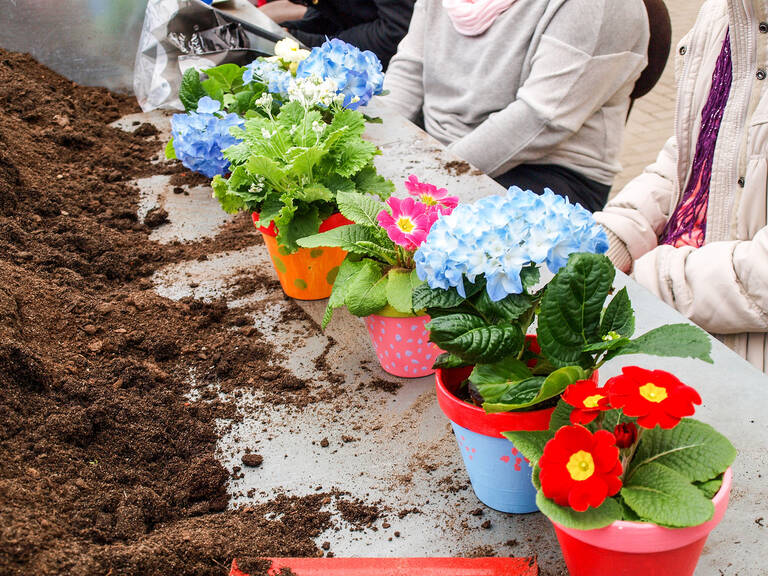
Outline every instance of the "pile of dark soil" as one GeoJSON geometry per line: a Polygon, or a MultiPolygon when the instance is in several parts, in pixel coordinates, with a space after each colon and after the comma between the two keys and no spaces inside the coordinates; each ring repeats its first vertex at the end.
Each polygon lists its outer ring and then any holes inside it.
{"type": "MultiPolygon", "coordinates": [[[[151,163],[164,146],[150,125],[130,135],[107,125],[122,115],[137,110],[133,99],[98,89],[77,86],[24,55],[0,51],[0,404],[0,570],[2,574],[225,574],[232,557],[282,556],[319,554],[312,539],[329,525],[322,494],[300,499],[283,497],[246,511],[225,511],[227,471],[214,459],[214,418],[231,415],[234,409],[213,398],[187,401],[185,378],[193,369],[200,384],[284,390],[266,401],[306,403],[304,384],[273,365],[274,356],[242,314],[218,302],[170,301],[153,293],[149,276],[163,264],[260,242],[248,218],[244,215],[214,239],[190,245],[161,246],[148,240],[150,229],[136,218],[138,192],[129,182],[134,178],[160,173],[181,173],[181,166],[151,163]]],[[[200,183],[194,178],[180,176],[174,180],[179,187],[200,183]]]]}

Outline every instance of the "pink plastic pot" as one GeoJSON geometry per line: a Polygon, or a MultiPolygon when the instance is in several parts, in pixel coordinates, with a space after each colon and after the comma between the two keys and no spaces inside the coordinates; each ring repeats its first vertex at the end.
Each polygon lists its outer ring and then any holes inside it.
{"type": "Polygon", "coordinates": [[[604,528],[592,530],[581,530],[563,527],[557,523],[553,523],[569,572],[571,576],[689,576],[693,575],[702,550],[709,534],[721,520],[727,508],[732,481],[732,469],[725,471],[722,487],[713,498],[715,510],[712,520],[700,525],[686,528],[669,528],[647,523],[618,521],[604,528]]]}
{"type": "Polygon", "coordinates": [[[384,370],[393,375],[400,377],[423,377],[434,373],[432,366],[436,358],[442,351],[435,345],[428,341],[429,332],[424,325],[430,321],[430,316],[416,316],[398,317],[379,315],[371,315],[364,318],[374,349],[384,370]]]}

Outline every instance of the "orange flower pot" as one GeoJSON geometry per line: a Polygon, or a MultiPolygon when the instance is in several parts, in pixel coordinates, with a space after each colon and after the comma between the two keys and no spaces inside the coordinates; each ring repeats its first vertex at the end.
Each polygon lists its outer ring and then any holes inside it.
{"type": "MultiPolygon", "coordinates": [[[[273,221],[269,228],[256,226],[262,234],[278,278],[286,295],[299,300],[321,300],[330,296],[335,278],[339,267],[346,256],[347,252],[337,247],[307,248],[299,248],[295,253],[289,253],[285,247],[278,245],[276,228],[273,221]]],[[[337,212],[320,224],[319,233],[353,223],[337,212]]],[[[258,223],[258,213],[253,213],[254,224],[258,223]]]]}

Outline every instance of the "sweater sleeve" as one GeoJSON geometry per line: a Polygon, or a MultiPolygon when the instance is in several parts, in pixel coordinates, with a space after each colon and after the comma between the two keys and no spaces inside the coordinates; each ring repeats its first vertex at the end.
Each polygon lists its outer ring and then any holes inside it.
{"type": "Polygon", "coordinates": [[[408,32],[398,47],[397,52],[391,61],[385,76],[384,87],[389,93],[383,97],[384,102],[390,107],[412,121],[416,120],[421,112],[424,96],[423,73],[424,26],[425,14],[424,0],[417,0],[408,32]]]}
{"type": "Polygon", "coordinates": [[[644,172],[628,183],[616,197],[609,201],[603,210],[594,214],[595,220],[610,232],[611,248],[617,256],[622,250],[613,246],[620,242],[633,260],[639,258],[657,246],[658,238],[669,218],[675,187],[675,177],[677,166],[677,142],[673,136],[665,144],[654,163],[645,168],[644,172]]]}
{"type": "Polygon", "coordinates": [[[532,56],[530,73],[519,89],[513,102],[503,109],[491,115],[473,130],[449,146],[452,151],[491,176],[499,175],[522,163],[534,161],[546,155],[572,135],[611,98],[623,90],[627,97],[645,65],[648,34],[647,18],[641,2],[611,2],[607,0],[575,0],[564,3],[550,20],[532,56]]]}
{"type": "Polygon", "coordinates": [[[634,278],[653,292],[666,303],[681,312],[707,331],[719,334],[768,331],[768,265],[768,227],[760,230],[752,240],[712,242],[699,248],[687,247],[676,248],[668,245],[659,246],[635,262],[634,278]]]}
{"type": "MultiPolygon", "coordinates": [[[[386,67],[397,49],[398,44],[408,29],[409,19],[413,5],[413,0],[375,0],[377,15],[376,19],[337,32],[334,36],[357,47],[362,50],[369,50],[375,53],[386,67]]],[[[325,41],[325,34],[314,34],[298,30],[293,34],[308,46],[319,46],[325,41]]]]}

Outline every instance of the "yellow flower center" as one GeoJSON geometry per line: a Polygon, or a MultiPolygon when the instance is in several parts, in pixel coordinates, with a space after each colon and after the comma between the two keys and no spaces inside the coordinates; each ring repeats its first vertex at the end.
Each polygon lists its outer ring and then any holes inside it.
{"type": "Polygon", "coordinates": [[[416,227],[408,217],[402,217],[397,220],[396,225],[402,232],[409,233],[416,227]]]}
{"type": "Polygon", "coordinates": [[[436,205],[437,201],[430,195],[426,194],[422,194],[421,196],[420,194],[420,201],[424,204],[425,204],[429,206],[436,205]]]}
{"type": "Polygon", "coordinates": [[[601,399],[605,398],[605,396],[600,394],[596,394],[591,396],[586,397],[583,402],[584,407],[589,408],[596,408],[598,405],[601,399]]]}
{"type": "Polygon", "coordinates": [[[593,458],[590,452],[581,450],[572,454],[566,466],[567,469],[572,479],[576,481],[583,481],[594,475],[595,467],[593,458]]]}
{"type": "Polygon", "coordinates": [[[639,388],[638,390],[641,396],[650,402],[659,403],[666,399],[668,395],[665,388],[657,386],[653,383],[649,382],[639,388]]]}

